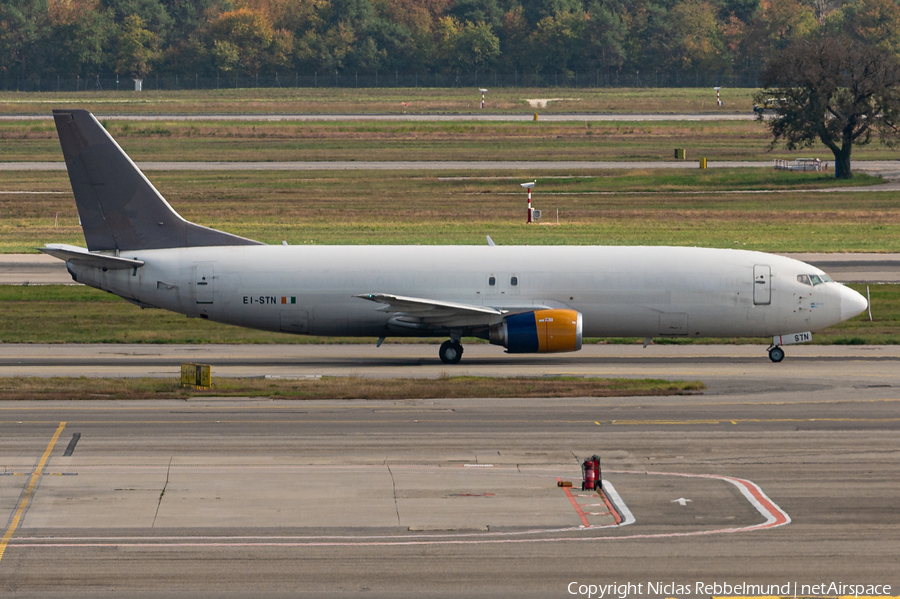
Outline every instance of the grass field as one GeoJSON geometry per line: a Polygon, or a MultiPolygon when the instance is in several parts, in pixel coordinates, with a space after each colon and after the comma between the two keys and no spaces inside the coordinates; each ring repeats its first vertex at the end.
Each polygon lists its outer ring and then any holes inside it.
{"type": "MultiPolygon", "coordinates": [[[[874,184],[880,180],[858,174],[851,182],[835,182],[830,174],[776,172],[769,169],[563,171],[214,171],[147,172],[150,179],[186,219],[270,243],[313,244],[483,244],[488,234],[499,244],[595,244],[730,247],[776,252],[900,252],[900,194],[895,192],[819,193],[813,190],[837,186],[874,184]],[[524,196],[518,182],[538,178],[534,203],[555,226],[524,226],[524,196]]],[[[351,160],[670,160],[673,148],[687,148],[690,159],[759,160],[793,156],[781,150],[769,151],[765,127],[757,122],[488,123],[333,122],[329,123],[122,121],[110,116],[103,121],[135,160],[298,161],[351,160]]],[[[154,310],[143,311],[111,295],[84,287],[0,287],[0,342],[285,343],[365,342],[375,341],[298,337],[235,328],[154,310]]],[[[476,90],[418,89],[305,89],[146,93],[0,94],[0,112],[41,115],[58,106],[86,107],[100,114],[293,113],[478,112],[476,90]]],[[[31,252],[44,243],[84,243],[66,173],[1,171],[0,176],[0,252],[31,252]]],[[[491,90],[488,111],[530,113],[525,98],[565,98],[538,112],[680,113],[717,111],[711,89],[529,90],[491,90]]],[[[816,343],[900,343],[900,286],[873,286],[873,323],[859,317],[815,336],[816,343]]],[[[62,160],[52,121],[0,122],[0,161],[62,160]]],[[[750,112],[752,90],[725,90],[726,112],[750,112]]],[[[891,151],[873,145],[853,150],[855,159],[895,158],[891,151]]],[[[831,159],[822,147],[797,154],[831,159]]]]}
{"type": "Polygon", "coordinates": [[[180,399],[210,397],[268,397],[280,399],[402,399],[540,397],[590,397],[670,395],[694,392],[706,388],[700,381],[671,381],[656,379],[617,379],[560,377],[538,378],[449,377],[435,379],[366,379],[355,377],[327,377],[305,380],[239,379],[214,377],[211,390],[182,389],[177,381],[156,378],[112,379],[57,377],[49,378],[0,377],[0,400],[180,399]]]}
{"type": "MultiPolygon", "coordinates": [[[[53,108],[75,107],[88,109],[98,114],[194,114],[385,113],[480,113],[481,94],[474,88],[421,88],[276,88],[162,91],[118,91],[43,93],[0,92],[0,109],[6,114],[46,114],[53,108]]],[[[707,88],[619,88],[611,89],[495,88],[488,91],[485,112],[504,113],[600,112],[621,113],[716,113],[751,112],[754,89],[741,88],[722,90],[723,108],[716,107],[714,90],[707,88]],[[556,99],[543,108],[533,108],[527,99],[556,99]]]]}
{"type": "MultiPolygon", "coordinates": [[[[575,173],[541,172],[457,172],[325,171],[151,172],[148,177],[186,219],[270,243],[324,244],[483,244],[488,234],[499,244],[552,244],[681,245],[756,249],[766,251],[900,251],[900,198],[894,192],[818,193],[809,190],[838,184],[826,174],[785,172],[765,169],[712,169],[702,170],[631,170],[575,173]],[[555,222],[558,209],[560,226],[524,226],[525,198],[518,183],[536,176],[535,206],[544,211],[545,221],[555,222]],[[775,189],[780,193],[755,193],[762,189],[775,189]]],[[[0,252],[31,252],[44,243],[84,244],[66,173],[62,172],[0,172],[0,252]]],[[[852,183],[862,185],[879,180],[859,175],[852,183]]]]}
{"type": "MultiPolygon", "coordinates": [[[[0,305],[4,306],[0,319],[0,343],[279,343],[292,344],[345,343],[375,343],[375,338],[329,338],[291,335],[252,330],[195,319],[160,310],[143,310],[111,294],[83,286],[0,286],[0,305]]],[[[864,314],[814,335],[814,344],[900,344],[900,285],[871,285],[873,322],[864,314]]],[[[764,339],[689,339],[685,340],[656,340],[663,343],[769,343],[764,339]]],[[[641,339],[587,339],[585,343],[641,343],[641,339]]],[[[444,339],[398,340],[405,343],[438,343],[444,339]]],[[[865,286],[850,285],[865,295],[865,286]]],[[[482,343],[468,338],[466,343],[482,343]]]]}
{"type": "MultiPolygon", "coordinates": [[[[494,160],[577,160],[649,161],[672,160],[675,148],[685,148],[692,163],[703,157],[713,160],[767,161],[777,158],[814,157],[833,161],[833,154],[821,144],[809,150],[789,152],[782,148],[770,149],[767,128],[757,121],[565,122],[304,122],[170,121],[136,122],[105,118],[101,121],[135,161],[351,161],[454,160],[471,161],[494,160]]],[[[0,162],[27,161],[61,161],[61,153],[52,121],[0,121],[0,162]]],[[[854,148],[854,159],[893,159],[897,153],[876,143],[854,148]]]]}

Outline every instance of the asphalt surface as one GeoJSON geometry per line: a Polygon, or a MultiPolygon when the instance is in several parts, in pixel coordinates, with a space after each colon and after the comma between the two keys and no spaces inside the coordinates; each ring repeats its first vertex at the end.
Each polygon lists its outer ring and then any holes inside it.
{"type": "Polygon", "coordinates": [[[507,354],[501,347],[471,343],[464,344],[465,351],[462,361],[453,367],[439,362],[437,344],[386,343],[378,349],[374,344],[308,345],[266,345],[40,344],[0,344],[0,377],[23,376],[147,377],[178,378],[182,361],[211,364],[213,377],[257,377],[304,378],[320,376],[353,376],[365,378],[438,378],[449,375],[492,376],[551,376],[644,377],[702,381],[717,394],[740,394],[749,388],[770,393],[782,388],[787,394],[806,389],[826,394],[828,386],[862,388],[874,384],[900,387],[900,346],[839,346],[785,345],[786,359],[776,366],[768,360],[765,346],[757,345],[621,345],[587,344],[579,352],[547,355],[507,354]]]}
{"type": "MultiPolygon", "coordinates": [[[[10,519],[23,512],[0,561],[0,592],[11,597],[88,597],[102,593],[140,597],[346,597],[569,597],[568,584],[641,584],[629,597],[677,597],[723,595],[696,583],[808,584],[898,584],[900,512],[895,508],[900,452],[900,351],[896,348],[791,348],[783,364],[769,363],[760,347],[660,347],[521,359],[471,347],[460,367],[506,376],[555,372],[672,376],[693,372],[710,385],[705,394],[654,398],[506,399],[293,402],[239,399],[172,401],[0,402],[0,505],[10,519]],[[602,457],[603,475],[635,522],[618,526],[601,497],[575,488],[571,501],[555,480],[580,481],[579,459],[597,453],[602,457]],[[739,480],[758,485],[774,519],[769,521],[741,492],[739,480]],[[647,582],[690,585],[690,592],[649,592],[647,582]]],[[[214,348],[207,357],[225,356],[262,376],[268,361],[351,373],[372,368],[389,377],[444,370],[429,347],[214,348]],[[375,358],[384,349],[398,353],[375,358]]],[[[2,347],[2,375],[16,354],[40,364],[47,374],[66,374],[65,365],[89,362],[153,371],[166,360],[203,356],[204,348],[2,347]]]]}

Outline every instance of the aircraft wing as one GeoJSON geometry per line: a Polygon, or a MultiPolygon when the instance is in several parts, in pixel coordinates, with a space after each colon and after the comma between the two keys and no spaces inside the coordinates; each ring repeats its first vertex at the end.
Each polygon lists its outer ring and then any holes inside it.
{"type": "Polygon", "coordinates": [[[357,295],[355,297],[383,304],[382,311],[396,313],[392,321],[395,325],[413,328],[425,328],[445,326],[467,326],[486,325],[496,321],[508,311],[490,307],[420,298],[377,293],[357,295]]]}

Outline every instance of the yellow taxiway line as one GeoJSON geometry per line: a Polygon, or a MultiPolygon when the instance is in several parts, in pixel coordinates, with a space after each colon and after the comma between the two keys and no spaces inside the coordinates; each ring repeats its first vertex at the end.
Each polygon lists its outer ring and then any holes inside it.
{"type": "Polygon", "coordinates": [[[53,449],[59,437],[66,426],[66,422],[60,422],[58,427],[45,450],[31,476],[21,501],[4,535],[0,541],[0,561],[2,559],[8,544],[11,538],[19,524],[24,513],[34,493],[38,481],[53,449]]]}

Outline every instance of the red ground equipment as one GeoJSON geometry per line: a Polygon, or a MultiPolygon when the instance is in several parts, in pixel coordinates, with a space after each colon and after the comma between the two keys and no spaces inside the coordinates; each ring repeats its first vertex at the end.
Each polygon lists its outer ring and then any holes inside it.
{"type": "Polygon", "coordinates": [[[602,473],[600,463],[600,457],[596,454],[591,457],[593,462],[594,466],[596,481],[594,490],[598,490],[602,488],[602,473]]]}
{"type": "Polygon", "coordinates": [[[582,465],[583,477],[582,490],[594,490],[597,483],[597,471],[595,467],[593,458],[587,458],[582,465]]]}

